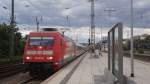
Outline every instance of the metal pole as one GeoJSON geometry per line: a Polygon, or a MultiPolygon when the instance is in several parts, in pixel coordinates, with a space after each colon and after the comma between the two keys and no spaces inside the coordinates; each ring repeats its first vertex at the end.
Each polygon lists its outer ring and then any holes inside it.
{"type": "Polygon", "coordinates": [[[102,34],[102,24],[101,27],[101,48],[102,46],[102,39],[103,41],[102,37],[103,39],[102,34]]]}
{"type": "MultiPolygon", "coordinates": [[[[66,17],[68,28],[70,28],[72,32],[71,23],[70,25],[70,19],[68,15],[66,17]]],[[[71,37],[72,38],[75,36],[72,34],[71,37]]]]}
{"type": "Polygon", "coordinates": [[[91,0],[91,45],[92,53],[96,52],[95,51],[95,21],[94,23],[95,19],[95,12],[94,8],[95,2],[94,0],[91,0]]]}
{"type": "Polygon", "coordinates": [[[146,27],[145,24],[146,26],[145,22],[146,22],[144,18],[145,18],[145,16],[142,12],[141,16],[142,22],[143,20],[143,25],[142,25],[145,30],[146,28],[146,27]]]}
{"type": "Polygon", "coordinates": [[[78,31],[77,29],[76,36],[76,43],[78,43],[78,31]]]}
{"type": "Polygon", "coordinates": [[[14,12],[14,0],[12,0],[12,1],[11,5],[12,3],[11,7],[12,5],[11,14],[11,23],[9,24],[14,25],[14,17],[15,19],[14,12]]]}
{"type": "Polygon", "coordinates": [[[69,16],[68,15],[66,16],[68,27],[71,27],[70,24],[69,16]]]}
{"type": "Polygon", "coordinates": [[[91,32],[91,28],[89,28],[89,37],[88,42],[89,40],[89,45],[91,48],[91,41],[90,39],[91,35],[90,37],[91,33],[90,30],[91,32]]]}
{"type": "Polygon", "coordinates": [[[131,47],[130,45],[131,49],[130,53],[131,55],[131,77],[134,77],[134,58],[133,51],[134,47],[133,42],[133,0],[131,0],[131,47]]]}
{"type": "Polygon", "coordinates": [[[36,17],[36,21],[37,29],[37,33],[39,30],[39,24],[38,17],[36,17]]]}
{"type": "Polygon", "coordinates": [[[14,18],[15,20],[14,13],[14,0],[11,1],[11,7],[12,5],[11,10],[11,23],[10,21],[11,30],[10,43],[11,41],[10,46],[10,50],[9,54],[10,58],[12,56],[14,56],[14,29],[15,23],[14,25],[15,21],[14,18]]]}

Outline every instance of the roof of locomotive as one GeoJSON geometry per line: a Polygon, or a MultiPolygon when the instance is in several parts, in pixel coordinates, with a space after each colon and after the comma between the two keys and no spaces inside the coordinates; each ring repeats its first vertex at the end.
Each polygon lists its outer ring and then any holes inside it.
{"type": "Polygon", "coordinates": [[[42,28],[43,31],[58,31],[58,29],[56,28],[42,28]]]}
{"type": "Polygon", "coordinates": [[[30,32],[29,36],[47,36],[57,34],[55,35],[60,35],[66,39],[68,41],[74,41],[72,39],[67,36],[64,35],[57,31],[44,31],[40,32],[30,32]]]}
{"type": "Polygon", "coordinates": [[[35,35],[42,34],[62,34],[60,32],[56,31],[49,31],[51,32],[45,31],[41,31],[43,32],[30,32],[29,36],[30,35],[34,35],[37,34],[35,35]]]}

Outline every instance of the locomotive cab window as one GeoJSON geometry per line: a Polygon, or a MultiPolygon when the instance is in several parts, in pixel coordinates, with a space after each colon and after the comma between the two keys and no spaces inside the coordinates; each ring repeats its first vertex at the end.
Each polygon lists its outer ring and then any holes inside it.
{"type": "Polygon", "coordinates": [[[52,37],[30,37],[29,44],[31,46],[44,46],[53,45],[54,41],[54,38],[52,37]]]}

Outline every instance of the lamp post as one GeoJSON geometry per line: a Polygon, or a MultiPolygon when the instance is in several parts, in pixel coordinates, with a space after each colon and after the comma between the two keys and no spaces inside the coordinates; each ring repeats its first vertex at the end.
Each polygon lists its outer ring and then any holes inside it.
{"type": "Polygon", "coordinates": [[[131,0],[131,46],[130,44],[131,50],[130,52],[131,56],[131,77],[134,77],[134,61],[133,48],[134,50],[133,41],[133,18],[134,20],[133,15],[133,0],[131,0]]]}

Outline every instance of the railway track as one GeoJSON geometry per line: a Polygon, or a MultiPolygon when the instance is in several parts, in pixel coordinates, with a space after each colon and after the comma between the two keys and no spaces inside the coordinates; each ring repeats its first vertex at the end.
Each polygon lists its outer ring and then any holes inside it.
{"type": "Polygon", "coordinates": [[[26,84],[31,82],[35,80],[35,78],[31,78],[29,79],[28,79],[24,81],[21,83],[19,84],[26,84]]]}
{"type": "Polygon", "coordinates": [[[25,71],[25,69],[24,65],[20,63],[21,64],[16,64],[8,66],[1,66],[0,69],[0,78],[2,78],[13,75],[20,72],[25,71]]]}
{"type": "MultiPolygon", "coordinates": [[[[150,62],[150,55],[146,54],[134,54],[134,58],[142,61],[150,62]]],[[[130,57],[130,53],[124,53],[124,56],[129,57],[130,57]]]]}
{"type": "MultiPolygon", "coordinates": [[[[148,54],[140,54],[134,53],[134,58],[145,62],[150,62],[150,55],[148,54]]],[[[123,51],[123,55],[126,57],[130,57],[130,53],[125,51],[124,53],[123,51]]],[[[107,53],[108,53],[108,51],[104,51],[107,53]]]]}

